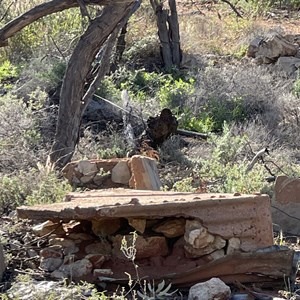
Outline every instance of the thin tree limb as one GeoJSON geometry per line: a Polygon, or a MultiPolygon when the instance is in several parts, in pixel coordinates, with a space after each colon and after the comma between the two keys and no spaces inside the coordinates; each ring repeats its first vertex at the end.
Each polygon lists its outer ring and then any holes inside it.
{"type": "Polygon", "coordinates": [[[2,22],[8,13],[10,8],[14,3],[14,1],[12,1],[8,6],[3,14],[0,19],[0,22],[2,22]]]}
{"type": "Polygon", "coordinates": [[[229,5],[234,12],[236,13],[237,17],[243,18],[243,17],[236,8],[230,1],[226,0],[220,0],[223,2],[229,5]]]}
{"type": "Polygon", "coordinates": [[[262,158],[266,155],[270,153],[269,152],[268,148],[264,148],[262,149],[256,153],[256,154],[248,166],[246,170],[246,174],[250,172],[253,168],[255,164],[258,160],[262,158]]]}
{"type": "MultiPolygon", "coordinates": [[[[7,45],[7,39],[11,37],[18,32],[35,21],[41,18],[50,14],[65,10],[71,8],[80,6],[76,0],[53,0],[48,2],[38,5],[6,24],[3,28],[0,29],[0,47],[7,45]]],[[[97,5],[107,5],[113,2],[109,0],[87,0],[84,2],[88,5],[90,4],[97,5]]],[[[132,2],[129,0],[117,0],[112,3],[127,3],[132,2]]]]}

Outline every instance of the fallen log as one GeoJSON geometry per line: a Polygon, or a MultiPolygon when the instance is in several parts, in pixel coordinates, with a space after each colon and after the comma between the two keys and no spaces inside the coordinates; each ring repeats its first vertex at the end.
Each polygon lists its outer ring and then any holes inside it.
{"type": "Polygon", "coordinates": [[[196,132],[192,131],[190,131],[182,129],[177,129],[177,134],[183,136],[196,138],[203,139],[207,139],[209,136],[209,134],[196,132]]]}

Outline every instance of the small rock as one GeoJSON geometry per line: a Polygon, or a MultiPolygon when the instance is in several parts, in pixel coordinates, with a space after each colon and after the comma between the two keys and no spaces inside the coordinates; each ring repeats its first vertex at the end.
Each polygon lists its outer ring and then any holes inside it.
{"type": "Polygon", "coordinates": [[[110,218],[112,219],[107,219],[93,220],[92,223],[92,230],[95,235],[99,237],[105,237],[111,235],[115,233],[120,229],[121,225],[121,220],[118,218],[114,218],[116,219],[110,218]]]}
{"type": "Polygon", "coordinates": [[[71,234],[67,235],[68,238],[74,240],[75,243],[79,243],[83,241],[93,240],[92,239],[94,238],[90,235],[85,233],[69,233],[71,234]]]}
{"type": "Polygon", "coordinates": [[[104,240],[101,240],[101,241],[93,243],[85,247],[85,253],[88,254],[98,254],[106,256],[108,256],[110,255],[112,250],[111,247],[111,246],[108,241],[104,240]]]}
{"type": "Polygon", "coordinates": [[[93,272],[94,275],[97,276],[104,276],[113,275],[113,273],[111,269],[94,269],[93,272]]]}
{"type": "Polygon", "coordinates": [[[146,219],[136,218],[128,218],[128,222],[130,226],[134,228],[136,231],[142,234],[144,233],[146,227],[147,221],[146,219]]]}
{"type": "Polygon", "coordinates": [[[32,227],[32,229],[35,234],[35,235],[40,236],[40,237],[50,233],[50,232],[54,231],[54,233],[59,234],[64,234],[64,231],[61,224],[59,223],[55,223],[49,220],[47,221],[36,225],[32,227]]]}
{"type": "Polygon", "coordinates": [[[75,242],[72,240],[64,238],[52,238],[50,239],[49,240],[49,244],[52,245],[59,245],[65,248],[66,247],[75,246],[75,242]]]}
{"type": "MultiPolygon", "coordinates": [[[[135,243],[136,255],[136,259],[141,259],[151,257],[159,256],[163,256],[167,255],[169,250],[168,247],[166,238],[161,236],[145,237],[138,235],[135,243]]],[[[112,238],[113,244],[113,254],[117,257],[122,259],[126,259],[124,255],[120,249],[122,243],[123,235],[117,235],[112,238]]],[[[132,244],[132,235],[126,235],[125,237],[129,246],[133,245],[132,244]]]]}
{"type": "Polygon", "coordinates": [[[172,238],[182,236],[180,235],[184,235],[185,231],[185,222],[186,222],[184,218],[177,218],[179,219],[168,220],[161,223],[153,227],[152,230],[158,233],[161,233],[168,238],[172,238]]]}
{"type": "Polygon", "coordinates": [[[186,244],[184,247],[187,257],[192,258],[200,257],[211,253],[217,250],[224,248],[226,244],[225,240],[219,236],[215,236],[209,233],[206,228],[202,226],[200,222],[196,220],[186,220],[186,231],[184,237],[186,244]]]}
{"type": "Polygon", "coordinates": [[[80,179],[80,181],[82,184],[86,184],[89,183],[93,181],[94,175],[84,175],[86,176],[82,176],[80,179]]]}
{"type": "Polygon", "coordinates": [[[241,242],[239,238],[238,238],[233,237],[228,240],[227,255],[233,254],[235,252],[240,250],[241,248],[241,242]]]}
{"type": "Polygon", "coordinates": [[[94,175],[98,172],[97,165],[94,163],[88,160],[80,160],[77,166],[77,170],[82,174],[85,176],[88,175],[94,175]]]}
{"type": "Polygon", "coordinates": [[[96,269],[100,269],[105,261],[105,256],[104,256],[100,254],[90,254],[85,256],[86,259],[91,260],[89,261],[93,264],[93,268],[96,269]]]}
{"type": "Polygon", "coordinates": [[[65,275],[66,276],[74,278],[78,278],[91,274],[93,267],[92,263],[88,259],[84,258],[84,259],[76,261],[72,263],[68,264],[64,264],[59,267],[58,271],[64,273],[65,275]]]}
{"type": "Polygon", "coordinates": [[[230,299],[231,291],[229,287],[222,281],[218,278],[211,278],[211,279],[205,282],[196,284],[191,287],[189,291],[188,300],[228,300],[230,299]]]}
{"type": "Polygon", "coordinates": [[[46,259],[49,258],[62,258],[63,256],[63,247],[59,245],[54,245],[47,247],[43,249],[40,251],[40,255],[41,257],[46,259]]]}
{"type": "Polygon", "coordinates": [[[127,185],[131,177],[131,174],[128,166],[127,161],[119,161],[115,167],[111,170],[111,178],[113,182],[119,183],[127,185]]]}
{"type": "Polygon", "coordinates": [[[36,251],[32,249],[28,249],[27,251],[27,255],[31,258],[33,257],[37,257],[38,255],[37,251],[36,251]]]}
{"type": "Polygon", "coordinates": [[[46,271],[51,272],[59,268],[62,264],[63,263],[63,259],[61,258],[55,258],[49,257],[51,258],[46,258],[42,257],[40,263],[40,267],[41,269],[46,271]]]}
{"type": "Polygon", "coordinates": [[[224,249],[219,249],[221,250],[217,250],[213,252],[206,256],[208,257],[204,258],[207,259],[210,263],[210,261],[214,261],[224,257],[225,256],[225,252],[224,249]]]}

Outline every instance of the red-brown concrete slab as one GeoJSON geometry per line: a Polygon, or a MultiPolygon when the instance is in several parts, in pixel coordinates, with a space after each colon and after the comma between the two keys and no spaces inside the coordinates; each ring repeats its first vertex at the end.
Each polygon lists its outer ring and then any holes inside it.
{"type": "Polygon", "coordinates": [[[17,208],[18,217],[39,220],[46,220],[57,219],[65,221],[74,220],[96,220],[102,218],[124,218],[135,217],[151,219],[152,218],[174,217],[197,218],[212,234],[219,235],[226,239],[233,237],[238,237],[241,241],[241,249],[244,251],[251,251],[263,247],[271,246],[273,242],[272,221],[271,217],[270,200],[267,195],[240,195],[236,196],[232,194],[204,194],[152,191],[129,190],[119,189],[112,189],[78,193],[71,193],[66,196],[65,202],[51,204],[39,205],[28,207],[24,206],[17,208]]]}

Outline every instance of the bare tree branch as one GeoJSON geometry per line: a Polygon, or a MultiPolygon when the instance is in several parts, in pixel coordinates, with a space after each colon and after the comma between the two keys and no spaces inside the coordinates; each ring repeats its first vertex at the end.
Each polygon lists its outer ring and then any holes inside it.
{"type": "Polygon", "coordinates": [[[14,3],[14,1],[12,1],[8,6],[3,14],[0,19],[0,22],[4,20],[4,19],[8,13],[10,8],[14,3]]]}
{"type": "Polygon", "coordinates": [[[242,16],[236,8],[230,1],[226,0],[220,0],[223,2],[229,5],[234,12],[236,13],[237,17],[243,18],[242,16]]]}
{"type": "MultiPolygon", "coordinates": [[[[80,6],[76,0],[53,0],[48,2],[47,2],[37,6],[26,12],[13,20],[4,26],[0,31],[0,47],[7,45],[7,39],[11,37],[16,33],[35,21],[41,18],[50,14],[65,10],[71,8],[80,6]]],[[[117,1],[105,0],[86,0],[84,4],[102,5],[106,5],[110,3],[129,3],[131,0],[121,0],[117,1]]]]}
{"type": "Polygon", "coordinates": [[[269,152],[268,148],[264,148],[262,149],[256,153],[256,154],[248,166],[246,170],[246,173],[249,173],[253,168],[255,164],[258,160],[262,158],[266,155],[270,153],[269,152]]]}

